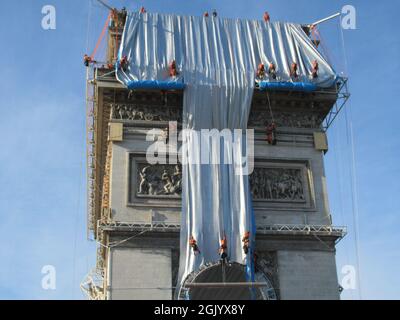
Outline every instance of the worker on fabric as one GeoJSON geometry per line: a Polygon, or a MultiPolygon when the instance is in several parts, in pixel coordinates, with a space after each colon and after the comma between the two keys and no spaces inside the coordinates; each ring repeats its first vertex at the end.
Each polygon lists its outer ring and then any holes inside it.
{"type": "Polygon", "coordinates": [[[243,245],[243,249],[245,254],[247,255],[249,251],[250,241],[250,232],[248,231],[246,231],[242,239],[243,245]]]}
{"type": "Polygon", "coordinates": [[[120,61],[120,66],[123,71],[126,71],[128,67],[128,59],[126,55],[125,56],[124,55],[120,61]]]}
{"type": "Polygon", "coordinates": [[[205,12],[204,15],[204,17],[209,17],[209,13],[207,12],[205,12]]]}
{"type": "Polygon", "coordinates": [[[277,141],[276,136],[276,124],[273,122],[267,126],[267,136],[266,141],[267,139],[268,144],[272,145],[276,145],[277,141]]]}
{"type": "Polygon", "coordinates": [[[169,73],[170,77],[175,77],[180,73],[178,73],[175,60],[172,60],[172,61],[169,66],[169,73]]]}
{"type": "Polygon", "coordinates": [[[141,7],[139,12],[143,14],[146,13],[146,10],[143,6],[141,7]]]}
{"type": "Polygon", "coordinates": [[[214,9],[212,13],[213,18],[214,17],[218,17],[216,16],[218,15],[216,10],[214,9]]]}
{"type": "Polygon", "coordinates": [[[312,64],[312,78],[314,79],[318,77],[319,65],[317,60],[314,60],[312,64]]]}
{"type": "Polygon", "coordinates": [[[192,235],[191,235],[189,239],[189,245],[192,249],[195,255],[201,254],[200,253],[200,251],[198,247],[197,242],[192,235]]]}
{"type": "Polygon", "coordinates": [[[264,12],[263,18],[265,22],[268,22],[266,23],[270,22],[270,16],[268,12],[266,12],[268,11],[264,12]]]}
{"type": "Polygon", "coordinates": [[[258,65],[257,72],[256,74],[259,79],[264,79],[265,75],[265,67],[263,63],[261,63],[258,65]]]}
{"type": "Polygon", "coordinates": [[[222,263],[226,263],[227,261],[227,240],[225,235],[224,238],[220,240],[220,245],[219,249],[220,259],[222,263]]]}
{"type": "Polygon", "coordinates": [[[296,62],[292,62],[290,69],[290,75],[292,78],[297,79],[298,77],[298,72],[297,74],[298,67],[296,62]]]}
{"type": "Polygon", "coordinates": [[[276,68],[275,64],[271,62],[269,65],[269,67],[268,72],[271,78],[275,80],[277,77],[276,68]]]}

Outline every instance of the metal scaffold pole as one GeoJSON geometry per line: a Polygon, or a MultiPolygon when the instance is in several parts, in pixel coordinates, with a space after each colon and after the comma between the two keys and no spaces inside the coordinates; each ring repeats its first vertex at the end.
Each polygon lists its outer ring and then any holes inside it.
{"type": "Polygon", "coordinates": [[[325,18],[319,20],[315,22],[310,24],[309,26],[315,26],[324,22],[328,21],[337,17],[341,15],[340,11],[339,13],[334,14],[325,18]]]}
{"type": "Polygon", "coordinates": [[[96,0],[105,7],[110,10],[112,10],[114,9],[102,0],[96,0]]]}

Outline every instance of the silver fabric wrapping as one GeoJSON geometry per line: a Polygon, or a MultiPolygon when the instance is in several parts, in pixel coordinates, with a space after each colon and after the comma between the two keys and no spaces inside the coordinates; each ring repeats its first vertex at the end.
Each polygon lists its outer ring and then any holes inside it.
{"type": "MultiPolygon", "coordinates": [[[[218,251],[220,239],[226,234],[228,245],[228,253],[230,260],[246,264],[246,257],[243,252],[241,239],[246,231],[254,229],[248,175],[239,173],[234,164],[199,164],[201,151],[206,151],[213,163],[218,162],[221,152],[216,144],[200,145],[193,138],[202,129],[246,129],[255,82],[255,72],[259,63],[263,62],[267,67],[269,62],[273,62],[277,67],[279,81],[290,81],[290,64],[294,61],[298,63],[299,81],[312,82],[310,75],[313,60],[319,60],[319,77],[313,82],[320,87],[329,87],[334,83],[335,75],[333,70],[314,47],[299,25],[287,23],[268,23],[257,21],[170,15],[145,13],[128,15],[118,57],[127,56],[129,63],[128,71],[118,70],[117,77],[121,82],[126,84],[130,81],[153,80],[169,80],[168,64],[175,59],[179,73],[178,81],[184,81],[186,88],[184,92],[183,115],[183,128],[195,130],[188,134],[186,148],[183,149],[183,158],[188,163],[183,165],[182,216],[180,250],[180,264],[178,287],[183,283],[188,274],[196,270],[204,263],[217,261],[219,257],[218,251]],[[196,256],[187,243],[191,234],[196,239],[201,253],[196,256]]],[[[244,142],[228,156],[238,158],[245,153],[244,142]]],[[[227,147],[222,143],[221,150],[227,147]]]]}
{"type": "MultiPolygon", "coordinates": [[[[251,73],[255,71],[259,63],[264,63],[266,68],[271,61],[277,66],[278,81],[290,81],[290,66],[292,62],[298,62],[299,82],[311,82],[320,87],[329,87],[334,83],[336,76],[334,71],[314,46],[299,24],[277,22],[267,23],[263,21],[230,19],[207,17],[181,16],[151,13],[142,14],[138,13],[129,13],[126,23],[119,52],[120,57],[127,56],[129,63],[129,71],[118,70],[117,77],[125,85],[128,81],[153,80],[169,80],[168,66],[172,59],[176,61],[178,70],[196,71],[201,75],[207,70],[212,73],[225,68],[228,75],[236,69],[251,73]],[[319,77],[313,80],[311,78],[312,63],[315,59],[319,62],[319,77]]],[[[186,84],[188,79],[183,79],[186,84]]]]}

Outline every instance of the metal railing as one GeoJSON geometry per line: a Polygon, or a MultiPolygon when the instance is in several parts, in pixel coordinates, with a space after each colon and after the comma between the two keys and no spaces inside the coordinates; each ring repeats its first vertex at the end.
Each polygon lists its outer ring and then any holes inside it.
{"type": "MultiPolygon", "coordinates": [[[[256,227],[257,233],[264,234],[290,234],[332,236],[344,237],[347,233],[346,227],[339,226],[321,225],[286,224],[273,224],[271,225],[259,225],[256,227]]],[[[165,232],[180,232],[180,223],[162,222],[157,221],[147,222],[122,222],[112,221],[106,222],[98,221],[98,229],[103,231],[114,232],[144,231],[165,232]]]]}
{"type": "Polygon", "coordinates": [[[348,90],[348,78],[344,77],[340,77],[338,80],[338,85],[336,93],[337,97],[336,101],[332,108],[330,110],[328,114],[325,118],[322,124],[322,129],[326,132],[337,116],[343,108],[350,97],[350,94],[348,90]]]}

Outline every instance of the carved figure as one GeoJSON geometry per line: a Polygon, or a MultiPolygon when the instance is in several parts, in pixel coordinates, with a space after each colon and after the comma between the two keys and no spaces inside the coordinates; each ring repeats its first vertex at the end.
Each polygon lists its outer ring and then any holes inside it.
{"type": "Polygon", "coordinates": [[[150,190],[149,176],[147,171],[150,166],[147,166],[143,168],[140,173],[140,179],[141,179],[139,187],[139,194],[145,194],[150,191],[149,188],[150,190]]]}

